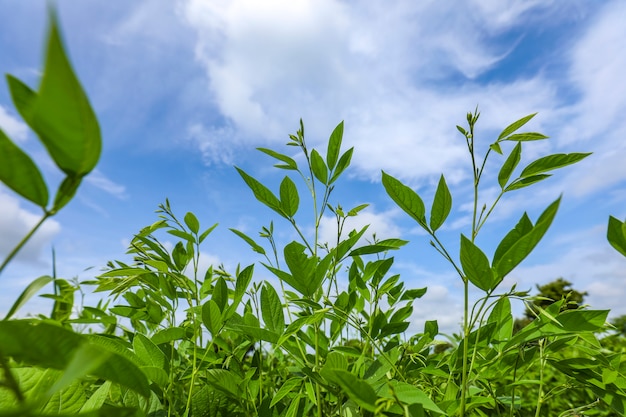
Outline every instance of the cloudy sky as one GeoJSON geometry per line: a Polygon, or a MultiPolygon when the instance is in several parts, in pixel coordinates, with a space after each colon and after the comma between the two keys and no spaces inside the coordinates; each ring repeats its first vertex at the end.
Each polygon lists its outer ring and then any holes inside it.
{"type": "MultiPolygon", "coordinates": [[[[547,153],[594,152],[587,160],[562,170],[538,186],[508,194],[476,241],[489,255],[525,210],[533,220],[552,201],[563,193],[562,205],[553,226],[535,252],[506,279],[502,289],[515,283],[523,290],[562,277],[589,294],[586,300],[594,308],[612,310],[612,315],[626,314],[626,260],[611,248],[605,239],[608,216],[626,217],[626,86],[622,72],[626,65],[626,3],[619,1],[523,1],[409,2],[313,0],[176,0],[117,2],[94,0],[87,2],[58,1],[61,25],[71,59],[99,118],[103,134],[103,153],[97,169],[86,179],[73,202],[40,231],[0,278],[0,317],[30,280],[51,272],[51,247],[56,248],[58,276],[85,279],[97,274],[108,260],[125,259],[125,248],[135,232],[156,220],[155,208],[168,197],[176,214],[193,211],[204,225],[220,224],[202,251],[206,262],[223,263],[229,270],[261,260],[227,228],[237,228],[252,236],[274,219],[280,237],[288,241],[293,234],[289,227],[256,201],[232,166],[240,166],[276,191],[284,173],[271,169],[272,160],[254,149],[266,146],[296,156],[284,144],[303,118],[308,145],[324,150],[329,134],[340,121],[345,121],[344,148],[355,147],[352,165],[338,184],[330,202],[347,207],[369,202],[369,206],[351,227],[369,224],[378,237],[401,237],[411,242],[396,254],[395,269],[411,288],[429,287],[427,295],[415,303],[414,329],[420,329],[424,320],[438,319],[443,331],[456,331],[462,315],[461,280],[428,244],[428,239],[386,195],[380,181],[382,169],[416,189],[429,205],[440,174],[444,172],[453,196],[453,210],[440,238],[457,254],[460,233],[469,234],[471,202],[471,167],[464,139],[454,126],[465,124],[465,114],[478,106],[481,113],[476,139],[481,155],[507,124],[531,113],[539,113],[525,128],[547,134],[550,140],[525,145],[520,166],[547,153]]],[[[45,2],[0,0],[0,69],[36,87],[41,68],[46,24],[45,2]]],[[[0,256],[4,257],[41,215],[37,209],[0,186],[0,256]]],[[[51,185],[62,179],[38,141],[18,116],[3,85],[0,89],[0,127],[35,158],[51,185]]],[[[497,192],[493,181],[504,158],[491,154],[485,175],[490,178],[480,196],[481,203],[491,203],[497,192]]],[[[46,311],[48,302],[36,298],[23,311],[46,311]]],[[[270,278],[260,265],[256,268],[258,280],[270,278]]],[[[323,236],[331,237],[330,220],[324,223],[323,236]]],[[[303,211],[300,220],[306,224],[312,215],[303,211]]]]}

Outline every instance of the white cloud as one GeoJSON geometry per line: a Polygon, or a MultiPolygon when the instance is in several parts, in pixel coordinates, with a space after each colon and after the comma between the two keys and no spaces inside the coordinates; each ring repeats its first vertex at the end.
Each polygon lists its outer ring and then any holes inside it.
{"type": "MultiPolygon", "coordinates": [[[[401,177],[414,180],[447,172],[452,183],[464,180],[467,170],[464,141],[454,126],[462,123],[465,113],[478,104],[484,115],[480,123],[480,131],[501,129],[514,120],[533,111],[541,111],[544,117],[555,114],[556,88],[542,76],[486,85],[475,84],[470,80],[488,69],[506,55],[514,44],[495,47],[482,35],[484,26],[494,25],[503,30],[514,22],[512,18],[491,19],[504,10],[493,6],[483,13],[453,8],[442,3],[379,5],[372,2],[359,3],[358,7],[333,1],[285,3],[276,1],[262,3],[243,0],[230,2],[206,2],[190,0],[184,6],[185,17],[198,34],[197,57],[204,64],[219,109],[245,137],[255,141],[283,139],[302,116],[314,146],[342,119],[346,120],[345,146],[356,146],[353,164],[357,173],[371,180],[379,181],[381,168],[401,177]],[[440,85],[440,81],[460,72],[466,77],[459,86],[440,85]]],[[[527,12],[528,7],[518,6],[513,17],[527,12]]]]}
{"type": "Polygon", "coordinates": [[[95,187],[100,189],[113,196],[119,199],[125,199],[128,197],[126,192],[126,188],[124,185],[118,184],[108,178],[99,170],[95,169],[85,178],[85,182],[95,187]]]}
{"type": "MultiPolygon", "coordinates": [[[[0,237],[0,253],[4,258],[38,222],[42,216],[41,214],[35,214],[21,207],[18,199],[12,195],[8,194],[2,189],[0,189],[0,237]]],[[[42,262],[41,255],[44,248],[48,247],[52,239],[60,232],[61,228],[60,224],[53,219],[49,219],[44,223],[17,255],[15,259],[30,262],[42,262]]]]}
{"type": "Polygon", "coordinates": [[[16,118],[11,114],[2,106],[0,104],[0,128],[12,139],[16,142],[22,142],[26,140],[28,131],[28,126],[16,118]]]}

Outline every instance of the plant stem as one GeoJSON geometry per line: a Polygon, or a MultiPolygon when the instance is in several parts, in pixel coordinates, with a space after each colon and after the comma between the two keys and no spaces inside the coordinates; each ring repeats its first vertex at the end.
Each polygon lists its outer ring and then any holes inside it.
{"type": "Polygon", "coordinates": [[[0,275],[4,269],[8,264],[17,254],[21,249],[30,239],[39,228],[47,219],[53,215],[51,212],[45,211],[43,217],[39,221],[29,232],[18,244],[9,254],[0,267],[0,275]]]}

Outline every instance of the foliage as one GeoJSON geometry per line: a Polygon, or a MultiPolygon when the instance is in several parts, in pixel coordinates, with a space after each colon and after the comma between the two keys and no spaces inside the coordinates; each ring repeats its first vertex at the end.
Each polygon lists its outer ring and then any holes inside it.
{"type": "MultiPolygon", "coordinates": [[[[426,321],[420,334],[407,334],[413,310],[427,288],[407,288],[395,272],[393,252],[408,242],[394,238],[381,240],[367,235],[368,227],[346,231],[346,219],[357,216],[368,204],[346,209],[330,200],[351,161],[354,149],[342,150],[343,122],[332,131],[325,152],[307,146],[303,122],[286,144],[296,155],[259,147],[285,175],[276,188],[266,185],[239,167],[237,172],[259,202],[272,210],[287,230],[279,230],[270,220],[255,239],[239,230],[230,229],[261,257],[260,266],[271,274],[272,280],[256,280],[258,265],[238,266],[232,274],[219,265],[201,269],[201,249],[217,225],[203,227],[191,211],[179,218],[167,199],[157,210],[158,220],[136,233],[128,250],[131,261],[112,261],[95,281],[79,283],[58,280],[51,315],[22,320],[12,318],[21,306],[49,282],[51,277],[39,277],[24,290],[0,325],[0,416],[78,415],[83,416],[478,416],[530,416],[623,415],[626,407],[626,366],[619,351],[600,339],[609,311],[569,307],[566,299],[555,297],[555,303],[534,304],[535,320],[514,334],[511,300],[535,301],[525,292],[500,288],[504,278],[534,250],[550,227],[562,200],[559,196],[534,221],[524,212],[490,255],[477,245],[477,236],[503,196],[544,180],[556,169],[578,162],[589,154],[579,153],[547,155],[532,162],[516,174],[523,147],[548,137],[536,132],[518,132],[535,114],[508,125],[479,159],[475,129],[479,112],[467,114],[467,127],[456,126],[466,142],[472,167],[473,210],[470,229],[461,235],[458,255],[438,235],[455,205],[444,175],[440,177],[432,203],[427,206],[416,191],[384,171],[381,182],[390,198],[426,232],[434,249],[448,261],[464,286],[463,329],[446,344],[440,341],[437,321],[426,321]],[[494,201],[478,210],[487,159],[492,153],[504,156],[508,143],[514,144],[496,174],[500,192],[494,201]],[[108,298],[94,306],[80,306],[74,315],[75,293],[89,284],[108,298]],[[321,241],[320,230],[325,214],[335,218],[336,232],[332,242],[321,241]]],[[[52,16],[47,59],[39,93],[9,76],[9,85],[16,107],[66,176],[50,209],[45,181],[30,158],[2,134],[0,179],[12,189],[44,210],[43,222],[70,201],[83,176],[93,169],[101,149],[97,121],[63,51],[56,23],[52,16]]],[[[608,240],[626,256],[626,226],[611,216],[608,240]]]]}
{"type": "Polygon", "coordinates": [[[562,308],[568,310],[575,310],[581,307],[587,292],[580,292],[572,288],[572,283],[562,278],[559,278],[544,285],[537,285],[538,294],[531,303],[527,304],[525,312],[525,317],[531,320],[535,318],[539,311],[546,308],[555,302],[561,300],[565,300],[562,308]]]}

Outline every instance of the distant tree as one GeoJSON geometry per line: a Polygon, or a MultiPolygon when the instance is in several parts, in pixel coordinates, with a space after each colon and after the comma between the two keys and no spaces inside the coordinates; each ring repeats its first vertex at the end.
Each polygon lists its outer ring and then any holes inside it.
{"type": "MultiPolygon", "coordinates": [[[[536,285],[538,292],[537,296],[542,298],[534,300],[531,304],[526,306],[524,317],[514,321],[514,332],[518,331],[527,325],[535,318],[539,311],[539,308],[544,309],[555,302],[563,299],[566,300],[564,304],[561,308],[561,311],[579,308],[583,304],[584,298],[588,293],[579,291],[572,288],[572,283],[562,278],[559,278],[544,285],[536,285]]],[[[626,324],[626,315],[625,320],[624,324],[626,324]]]]}

